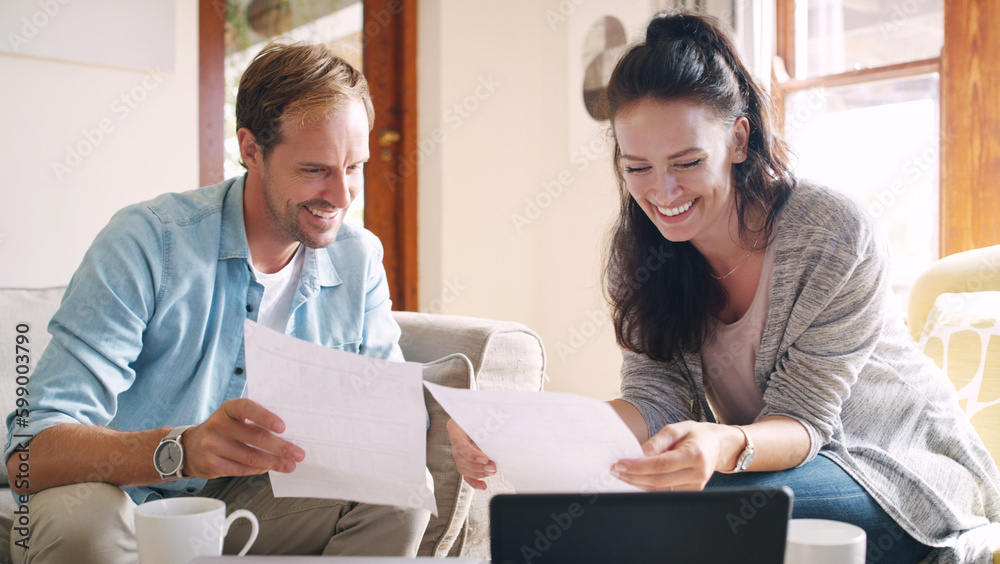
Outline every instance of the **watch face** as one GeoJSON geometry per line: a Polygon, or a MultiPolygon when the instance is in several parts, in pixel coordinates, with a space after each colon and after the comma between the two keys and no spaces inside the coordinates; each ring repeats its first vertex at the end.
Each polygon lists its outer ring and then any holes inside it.
{"type": "Polygon", "coordinates": [[[182,458],[181,447],[175,442],[169,441],[160,444],[156,451],[155,456],[157,470],[162,474],[168,475],[176,473],[179,468],[182,458]]]}

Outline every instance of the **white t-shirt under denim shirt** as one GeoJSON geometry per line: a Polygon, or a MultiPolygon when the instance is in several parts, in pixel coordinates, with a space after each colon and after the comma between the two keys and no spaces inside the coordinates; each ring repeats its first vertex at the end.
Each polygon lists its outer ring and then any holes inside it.
{"type": "Polygon", "coordinates": [[[304,260],[304,245],[300,244],[292,260],[277,272],[270,274],[262,273],[254,267],[251,259],[251,266],[254,276],[258,282],[264,286],[264,290],[258,313],[257,322],[278,332],[284,334],[291,315],[291,306],[300,281],[301,273],[304,260]]]}
{"type": "MultiPolygon", "coordinates": [[[[277,272],[269,274],[260,271],[253,265],[252,254],[249,261],[251,269],[256,280],[265,288],[258,309],[257,323],[284,334],[290,318],[292,302],[300,282],[302,267],[304,260],[304,245],[300,244],[292,260],[277,272]]],[[[243,390],[242,398],[248,397],[248,384],[243,390]]]]}
{"type": "Polygon", "coordinates": [[[725,324],[715,320],[715,332],[704,345],[701,352],[702,357],[705,391],[708,402],[719,422],[729,424],[749,424],[754,422],[765,405],[755,374],[755,362],[762,338],[770,304],[770,293],[774,264],[774,244],[767,247],[759,281],[751,306],[742,318],[731,324],[725,324]]]}

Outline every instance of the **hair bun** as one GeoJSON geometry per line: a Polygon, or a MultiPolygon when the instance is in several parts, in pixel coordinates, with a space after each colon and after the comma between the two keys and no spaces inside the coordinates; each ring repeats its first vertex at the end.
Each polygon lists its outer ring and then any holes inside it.
{"type": "Polygon", "coordinates": [[[696,36],[698,27],[696,18],[692,18],[680,11],[662,11],[654,16],[647,27],[646,36],[646,44],[654,45],[665,40],[684,38],[692,38],[696,36]]]}

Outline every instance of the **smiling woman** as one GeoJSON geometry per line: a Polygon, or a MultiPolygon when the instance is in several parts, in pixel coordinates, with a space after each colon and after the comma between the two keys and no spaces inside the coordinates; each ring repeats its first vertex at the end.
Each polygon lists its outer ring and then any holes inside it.
{"type": "Polygon", "coordinates": [[[748,122],[745,117],[738,118],[732,128],[726,128],[706,106],[685,100],[640,100],[622,111],[615,122],[615,131],[621,151],[626,186],[632,198],[654,224],[665,239],[675,242],[690,241],[709,261],[713,271],[727,272],[726,263],[743,255],[738,248],[731,258],[719,251],[734,239],[730,234],[739,232],[738,216],[734,212],[735,200],[732,193],[731,166],[742,161],[746,148],[748,122]]]}
{"type": "Polygon", "coordinates": [[[644,458],[617,461],[611,473],[628,483],[647,490],[695,490],[719,487],[789,487],[796,493],[792,517],[833,519],[857,524],[868,532],[868,556],[883,562],[916,562],[933,553],[934,562],[967,562],[992,553],[986,532],[1000,517],[1000,472],[958,408],[953,388],[915,346],[893,304],[885,237],[865,207],[833,190],[794,178],[783,141],[773,133],[771,101],[741,61],[730,35],[716,19],[683,12],[661,13],[649,23],[645,41],[628,49],[612,73],[608,94],[621,206],[608,253],[606,286],[619,345],[623,348],[622,398],[611,403],[643,444],[644,458]],[[656,269],[645,268],[653,252],[664,258],[656,269]],[[893,531],[891,551],[880,545],[887,531],[893,531]]]}

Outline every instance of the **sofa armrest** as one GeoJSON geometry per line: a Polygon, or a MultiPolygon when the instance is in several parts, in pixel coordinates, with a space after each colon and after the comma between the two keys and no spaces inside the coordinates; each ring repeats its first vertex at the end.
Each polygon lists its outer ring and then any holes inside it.
{"type": "Polygon", "coordinates": [[[455,353],[466,355],[472,364],[478,390],[507,390],[540,391],[544,385],[546,358],[541,339],[536,333],[519,323],[484,319],[472,317],[410,312],[392,312],[402,331],[400,342],[404,357],[409,361],[425,363],[455,353]]]}
{"type": "MultiPolygon", "coordinates": [[[[457,354],[469,360],[473,375],[468,389],[542,391],[544,382],[546,359],[542,342],[537,334],[519,323],[499,321],[471,317],[409,312],[392,312],[402,331],[400,342],[404,357],[408,361],[425,363],[425,379],[438,378],[429,369],[435,362],[457,354]]],[[[444,505],[461,507],[466,504],[466,493],[471,497],[460,535],[454,536],[454,524],[463,517],[457,510],[443,533],[441,526],[432,522],[421,546],[420,555],[445,556],[439,552],[454,540],[446,555],[489,559],[489,502],[493,495],[514,491],[502,474],[502,468],[500,473],[486,480],[489,487],[486,491],[473,490],[458,477],[461,487],[454,503],[442,499],[442,492],[435,491],[440,511],[444,505]]],[[[440,457],[444,451],[450,457],[450,446],[444,426],[448,417],[431,398],[427,401],[432,424],[428,437],[429,468],[432,444],[436,444],[434,458],[440,457]],[[444,437],[436,436],[443,431],[444,437]]],[[[452,460],[450,466],[437,459],[435,465],[439,470],[435,476],[435,468],[430,468],[436,484],[447,484],[446,491],[455,491],[452,485],[457,473],[452,460]]]]}

